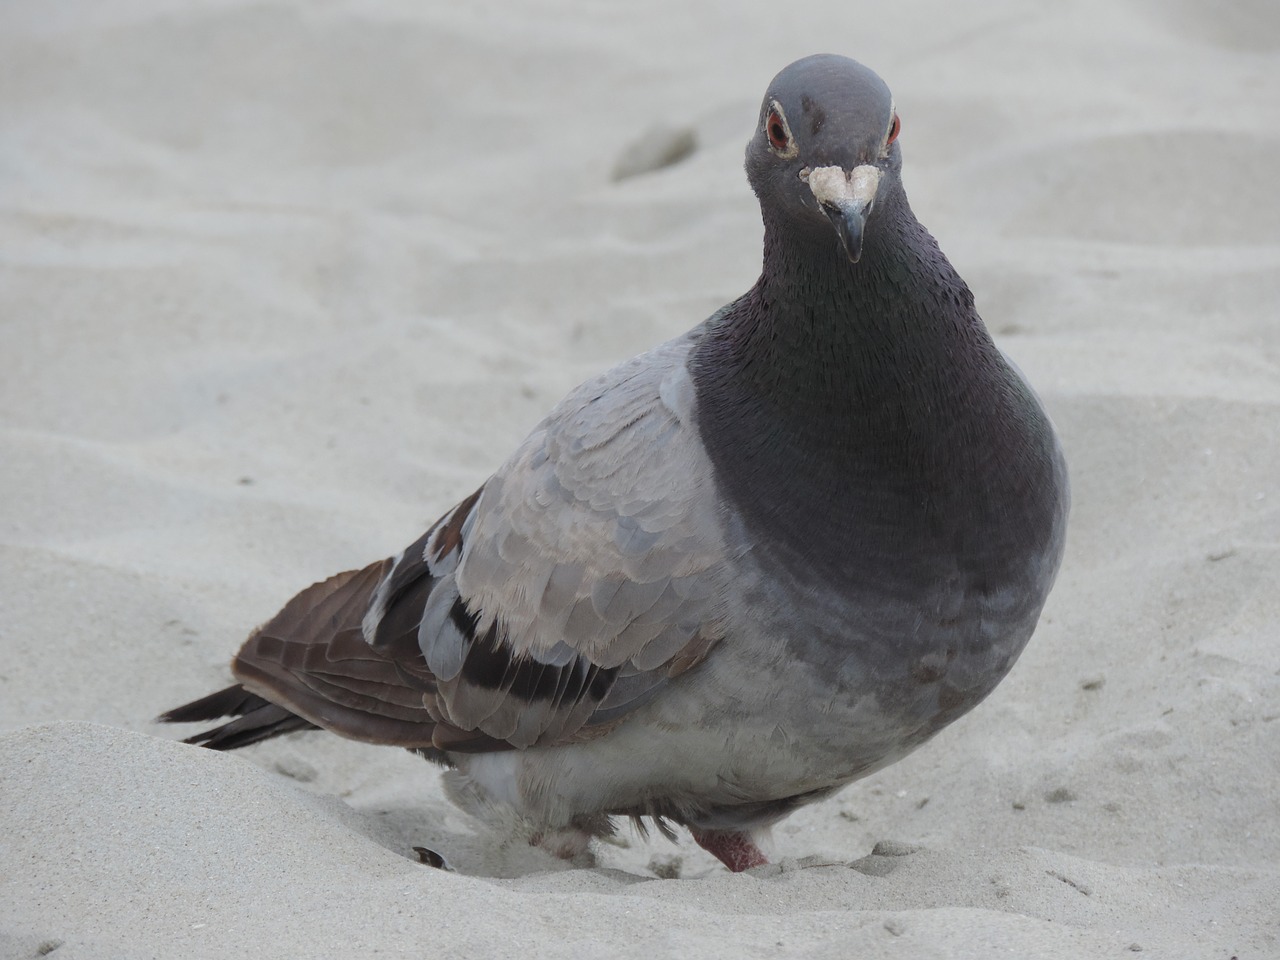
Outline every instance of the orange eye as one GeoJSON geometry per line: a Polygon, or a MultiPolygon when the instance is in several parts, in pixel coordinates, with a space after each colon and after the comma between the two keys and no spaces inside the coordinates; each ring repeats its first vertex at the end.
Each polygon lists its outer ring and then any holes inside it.
{"type": "Polygon", "coordinates": [[[886,143],[887,146],[893,143],[897,138],[900,132],[900,119],[895,112],[886,143]]]}
{"type": "Polygon", "coordinates": [[[775,150],[782,151],[787,148],[789,140],[784,123],[777,112],[771,112],[766,123],[766,131],[770,144],[775,150]]]}

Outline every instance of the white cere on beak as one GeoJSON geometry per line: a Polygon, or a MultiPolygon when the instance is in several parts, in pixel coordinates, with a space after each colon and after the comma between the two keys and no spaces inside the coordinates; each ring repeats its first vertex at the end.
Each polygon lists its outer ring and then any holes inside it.
{"type": "Polygon", "coordinates": [[[839,165],[801,170],[801,179],[808,183],[813,194],[820,204],[836,207],[852,202],[869,207],[875,198],[882,171],[874,165],[867,164],[856,167],[847,175],[839,165]]]}

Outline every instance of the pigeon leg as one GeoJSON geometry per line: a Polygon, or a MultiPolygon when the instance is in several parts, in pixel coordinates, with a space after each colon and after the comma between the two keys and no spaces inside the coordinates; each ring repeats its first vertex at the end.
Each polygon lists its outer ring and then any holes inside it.
{"type": "Polygon", "coordinates": [[[714,830],[702,831],[691,829],[692,836],[697,844],[715,856],[732,872],[740,872],[769,862],[749,833],[742,831],[728,831],[714,830]]]}

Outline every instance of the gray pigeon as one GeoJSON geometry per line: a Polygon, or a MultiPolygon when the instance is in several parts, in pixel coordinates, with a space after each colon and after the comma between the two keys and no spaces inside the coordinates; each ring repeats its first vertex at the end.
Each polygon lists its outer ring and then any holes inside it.
{"type": "Polygon", "coordinates": [[[397,556],[308,587],[249,638],[233,661],[236,685],[164,714],[169,723],[237,718],[187,741],[229,750],[294,730],[321,728],[355,740],[405,747],[446,766],[450,796],[474,813],[505,811],[533,842],[571,859],[622,816],[688,826],[695,840],[735,872],[764,863],[757,836],[777,820],[900,758],[979,703],[1009,671],[1032,633],[1061,561],[1068,508],[1067,470],[1052,425],[1030,387],[993,344],[968,289],[910,209],[900,179],[899,120],[887,85],[871,70],[845,57],[819,54],[793,63],[772,80],[745,155],[764,223],[763,269],[755,287],[690,331],[576,388],[551,412],[492,477],[397,556]]]}

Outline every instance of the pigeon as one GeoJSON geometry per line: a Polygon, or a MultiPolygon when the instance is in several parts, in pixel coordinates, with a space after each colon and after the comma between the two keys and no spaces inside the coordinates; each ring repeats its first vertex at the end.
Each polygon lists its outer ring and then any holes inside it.
{"type": "Polygon", "coordinates": [[[784,817],[899,759],[982,701],[1009,671],[1034,631],[1061,562],[1070,500],[1060,442],[1037,396],[984,329],[969,289],[911,210],[901,180],[900,121],[885,81],[855,60],[826,53],[783,68],[768,86],[744,162],[763,219],[763,265],[756,285],[691,330],[575,388],[496,472],[401,553],[306,588],[247,640],[233,660],[235,685],[163,714],[163,722],[228,721],[186,741],[225,750],[317,727],[358,741],[406,748],[446,767],[445,790],[464,810],[523,830],[522,838],[566,859],[588,859],[592,839],[610,837],[620,817],[671,835],[678,825],[733,872],[766,864],[759,842],[784,817]]]}

